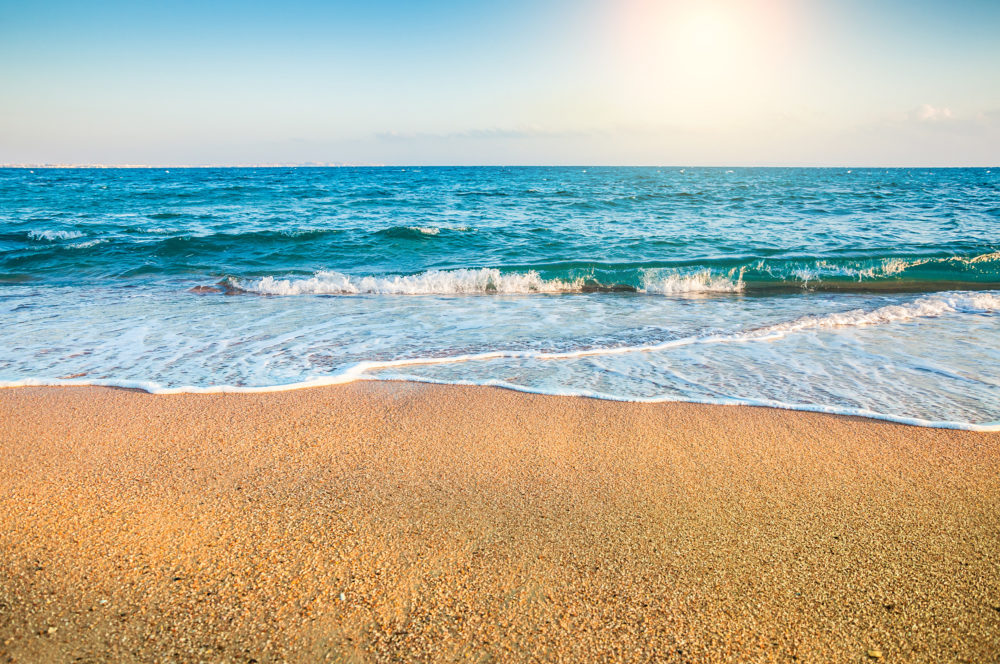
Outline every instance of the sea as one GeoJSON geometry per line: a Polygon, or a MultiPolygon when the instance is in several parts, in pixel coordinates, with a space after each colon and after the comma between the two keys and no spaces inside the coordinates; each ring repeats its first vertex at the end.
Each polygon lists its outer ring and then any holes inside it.
{"type": "Polygon", "coordinates": [[[154,393],[281,390],[362,380],[399,380],[495,386],[535,393],[630,401],[744,404],[867,416],[924,426],[1000,431],[1000,168],[936,169],[599,167],[344,167],[336,168],[0,168],[0,386],[93,384],[140,388],[154,393]]]}

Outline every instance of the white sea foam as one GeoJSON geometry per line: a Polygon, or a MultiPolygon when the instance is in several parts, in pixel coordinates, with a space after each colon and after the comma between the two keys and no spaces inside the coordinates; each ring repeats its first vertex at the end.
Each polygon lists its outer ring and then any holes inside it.
{"type": "Polygon", "coordinates": [[[953,260],[964,262],[968,264],[972,264],[982,262],[1000,261],[1000,251],[983,254],[969,258],[963,258],[957,257],[951,260],[953,260]]]}
{"type": "Polygon", "coordinates": [[[239,290],[266,295],[337,294],[375,294],[400,295],[457,294],[495,293],[503,294],[567,292],[581,289],[582,281],[545,280],[535,271],[520,273],[501,273],[498,269],[482,268],[481,269],[431,270],[412,275],[376,277],[372,276],[358,277],[331,271],[318,272],[313,277],[301,279],[279,279],[269,276],[254,280],[231,280],[231,284],[239,290]]]}
{"type": "MultiPolygon", "coordinates": [[[[319,272],[310,278],[292,279],[281,279],[269,276],[258,279],[231,279],[230,284],[238,290],[265,295],[343,294],[425,295],[430,294],[516,294],[582,292],[585,286],[585,279],[544,279],[537,271],[505,272],[491,268],[478,269],[431,270],[411,275],[369,276],[359,277],[332,271],[319,272]]],[[[669,295],[708,293],[731,293],[743,291],[744,286],[741,276],[735,271],[725,274],[714,274],[706,270],[691,274],[666,273],[662,270],[646,270],[643,275],[643,285],[640,291],[650,294],[669,295]]]]}
{"type": "Polygon", "coordinates": [[[746,334],[763,337],[813,329],[874,325],[905,321],[925,317],[935,317],[951,313],[992,313],[1000,311],[1000,295],[985,293],[974,293],[938,294],[919,298],[909,303],[896,305],[888,305],[870,310],[860,309],[817,316],[806,316],[795,320],[758,329],[746,334]]]}
{"type": "Polygon", "coordinates": [[[731,271],[726,274],[714,274],[707,270],[689,274],[672,273],[664,274],[663,270],[657,269],[649,269],[643,271],[643,292],[664,295],[709,293],[729,293],[740,292],[744,290],[744,284],[742,278],[742,271],[731,271]]]}
{"type": "Polygon", "coordinates": [[[699,344],[769,341],[797,332],[853,326],[866,326],[905,321],[923,317],[936,317],[951,313],[1000,313],[1000,296],[988,293],[960,293],[924,297],[905,305],[889,305],[871,310],[855,310],[819,316],[808,316],[769,326],[734,333],[685,337],[654,344],[593,348],[562,352],[512,351],[494,351],[477,354],[429,358],[417,358],[357,364],[353,369],[362,374],[378,369],[394,367],[503,359],[533,359],[556,360],[595,356],[621,355],[630,353],[662,351],[677,347],[699,344]]]}
{"type": "Polygon", "coordinates": [[[29,230],[27,235],[30,239],[37,240],[52,241],[74,239],[83,237],[84,233],[77,231],[55,230],[29,230]]]}
{"type": "Polygon", "coordinates": [[[88,248],[94,246],[107,242],[109,240],[106,238],[97,238],[90,240],[86,241],[72,244],[68,245],[69,248],[78,249],[88,248]]]}
{"type": "Polygon", "coordinates": [[[921,318],[931,318],[956,314],[994,314],[1000,311],[1000,294],[956,292],[922,297],[908,302],[869,309],[860,309],[817,316],[804,316],[777,324],[728,333],[689,336],[653,344],[588,348],[563,352],[544,352],[532,350],[500,350],[440,357],[415,357],[392,360],[358,362],[325,376],[313,376],[286,384],[257,386],[222,385],[194,386],[164,386],[152,381],[103,379],[93,380],[67,380],[40,378],[0,382],[0,387],[31,385],[103,385],[137,388],[155,393],[268,392],[347,383],[358,380],[408,380],[454,384],[489,385],[535,393],[593,397],[612,400],[660,402],[677,400],[706,403],[754,405],[869,417],[922,426],[991,431],[1000,430],[1000,422],[961,422],[906,416],[849,406],[776,400],[757,400],[721,395],[717,398],[665,396],[645,396],[610,393],[569,386],[519,385],[494,376],[473,381],[465,378],[446,380],[410,372],[412,367],[467,363],[509,359],[554,361],[597,356],[610,356],[662,351],[701,344],[722,344],[767,343],[789,335],[826,329],[893,324],[921,318]]]}
{"type": "MultiPolygon", "coordinates": [[[[545,279],[537,271],[503,272],[494,268],[473,269],[431,270],[411,275],[355,276],[333,271],[320,271],[311,277],[283,279],[269,275],[259,279],[229,279],[230,286],[240,291],[268,295],[338,294],[346,295],[363,294],[410,295],[446,294],[515,294],[583,292],[589,285],[583,277],[568,279],[545,279]]],[[[689,272],[659,268],[648,268],[641,271],[639,292],[654,295],[690,295],[745,292],[747,285],[744,278],[747,268],[736,268],[723,272],[708,270],[689,272]]],[[[879,265],[865,268],[818,263],[811,269],[796,269],[791,274],[806,283],[829,276],[846,276],[861,280],[890,276],[930,260],[907,261],[893,259],[879,265]]],[[[979,257],[968,262],[987,259],[979,257]]]]}
{"type": "Polygon", "coordinates": [[[265,393],[287,391],[345,384],[361,380],[384,381],[404,381],[434,384],[495,387],[533,394],[555,396],[592,398],[611,401],[649,403],[665,403],[678,402],[714,405],[732,405],[766,407],[789,410],[861,417],[921,427],[987,432],[1000,431],[1000,421],[980,423],[934,420],[883,413],[867,409],[818,404],[803,404],[771,400],[728,398],[709,399],[662,397],[626,397],[589,390],[572,389],[554,390],[521,385],[495,379],[477,381],[461,380],[448,381],[413,375],[382,377],[366,376],[364,372],[384,367],[375,362],[365,366],[358,365],[336,375],[280,385],[260,386],[234,386],[230,385],[165,387],[153,381],[105,380],[70,380],[30,378],[17,381],[0,381],[0,389],[33,386],[100,386],[142,390],[152,394],[265,393]]]}
{"type": "MultiPolygon", "coordinates": [[[[492,268],[470,268],[450,270],[432,270],[410,275],[358,276],[332,271],[321,271],[308,278],[283,278],[268,276],[258,279],[231,279],[229,284],[242,291],[272,295],[327,294],[377,294],[416,295],[437,294],[582,292],[594,284],[586,275],[570,278],[544,278],[537,271],[507,272],[492,268]]],[[[755,279],[746,274],[765,273],[779,285],[792,277],[804,286],[830,278],[849,278],[859,282],[876,281],[901,274],[912,268],[941,261],[969,265],[1000,260],[1000,251],[970,257],[904,259],[888,258],[873,263],[816,261],[808,265],[788,266],[763,260],[729,269],[644,268],[638,272],[638,292],[656,295],[693,295],[719,293],[741,293],[753,287],[755,279]]],[[[437,235],[443,230],[468,230],[468,227],[414,227],[408,229],[428,235],[437,235]]]]}
{"type": "Polygon", "coordinates": [[[792,271],[792,275],[806,283],[828,277],[848,277],[859,281],[890,277],[901,273],[908,269],[930,262],[933,259],[924,259],[908,260],[897,258],[890,258],[865,267],[858,265],[831,263],[827,261],[818,261],[810,267],[800,267],[792,271]]]}
{"type": "Polygon", "coordinates": [[[465,232],[471,230],[469,226],[462,225],[458,226],[408,226],[410,230],[418,232],[422,234],[434,236],[440,234],[442,230],[448,231],[465,232]]]}
{"type": "Polygon", "coordinates": [[[694,398],[652,397],[622,397],[590,390],[571,389],[559,390],[550,390],[525,386],[498,380],[474,381],[446,381],[417,376],[396,376],[377,380],[400,380],[434,384],[496,387],[521,392],[554,396],[595,398],[600,400],[643,403],[694,403],[710,405],[747,406],[775,408],[787,410],[822,413],[846,416],[854,416],[914,426],[984,432],[1000,431],[1000,422],[973,423],[941,420],[934,420],[882,413],[866,409],[817,404],[803,404],[771,400],[728,398],[704,399],[694,398]]]}
{"type": "MultiPolygon", "coordinates": [[[[864,261],[840,263],[820,260],[807,267],[803,266],[792,270],[792,275],[806,283],[830,277],[847,277],[859,281],[883,279],[901,274],[913,268],[931,264],[946,264],[970,266],[979,263],[988,263],[1000,260],[1000,252],[992,252],[970,257],[955,256],[944,258],[886,258],[866,265],[864,261]]],[[[774,274],[765,262],[761,261],[755,267],[774,274]]]]}

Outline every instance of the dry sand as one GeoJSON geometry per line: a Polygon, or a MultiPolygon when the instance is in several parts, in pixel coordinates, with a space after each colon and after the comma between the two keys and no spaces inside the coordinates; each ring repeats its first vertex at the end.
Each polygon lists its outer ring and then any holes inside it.
{"type": "Polygon", "coordinates": [[[997,661],[1000,656],[1000,435],[925,429],[854,418],[745,407],[620,403],[521,394],[496,389],[357,382],[346,386],[267,394],[157,396],[104,388],[23,388],[0,390],[0,661],[523,661],[997,661]]]}

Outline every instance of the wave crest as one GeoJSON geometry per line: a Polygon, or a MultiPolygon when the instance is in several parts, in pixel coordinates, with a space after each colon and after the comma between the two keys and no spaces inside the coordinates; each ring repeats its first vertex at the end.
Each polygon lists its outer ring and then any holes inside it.
{"type": "Polygon", "coordinates": [[[255,279],[230,278],[224,285],[232,292],[246,292],[274,295],[325,294],[471,294],[636,292],[654,295],[681,296],[788,291],[854,291],[919,292],[1000,289],[1000,253],[994,252],[967,257],[893,257],[862,259],[763,259],[734,263],[703,262],[685,265],[570,263],[483,268],[435,269],[409,275],[356,276],[334,271],[321,271],[308,278],[284,278],[271,276],[255,279]]]}
{"type": "Polygon", "coordinates": [[[430,237],[437,236],[444,232],[463,232],[471,230],[468,226],[425,226],[416,225],[412,226],[394,226],[375,232],[376,235],[388,238],[403,239],[426,239],[430,237]]]}
{"type": "Polygon", "coordinates": [[[708,269],[689,274],[671,273],[664,274],[663,270],[650,269],[642,271],[642,291],[651,294],[673,295],[679,294],[718,293],[735,293],[744,291],[743,274],[741,270],[731,270],[725,273],[714,273],[708,269]]]}
{"type": "Polygon", "coordinates": [[[75,239],[83,237],[84,233],[77,231],[55,230],[29,230],[27,234],[28,238],[37,241],[47,241],[52,242],[60,240],[64,240],[75,239]]]}
{"type": "Polygon", "coordinates": [[[499,269],[481,268],[480,269],[432,270],[412,275],[376,276],[357,277],[333,271],[318,272],[313,277],[301,279],[279,279],[269,276],[254,280],[229,279],[223,284],[234,291],[269,295],[338,294],[428,295],[433,294],[505,294],[570,292],[581,290],[584,283],[576,281],[570,282],[557,279],[545,280],[535,271],[520,273],[502,273],[499,269]]]}

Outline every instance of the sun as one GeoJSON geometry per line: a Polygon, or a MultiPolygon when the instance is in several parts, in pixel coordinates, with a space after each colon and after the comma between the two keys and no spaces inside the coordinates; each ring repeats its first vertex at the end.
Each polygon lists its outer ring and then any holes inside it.
{"type": "Polygon", "coordinates": [[[705,3],[697,5],[685,12],[680,12],[670,24],[664,26],[665,38],[659,49],[660,53],[657,57],[669,59],[671,66],[679,67],[678,77],[682,80],[689,78],[688,84],[696,85],[700,82],[709,85],[722,81],[729,83],[730,74],[741,67],[740,54],[747,52],[746,31],[739,22],[731,9],[722,5],[705,3]]]}
{"type": "Polygon", "coordinates": [[[782,39],[787,11],[785,0],[762,0],[755,2],[740,0],[623,0],[619,8],[620,14],[617,58],[623,94],[649,109],[648,114],[662,117],[665,110],[674,116],[681,114],[689,119],[706,120],[724,107],[751,107],[761,98],[763,87],[782,65],[776,50],[782,39]]]}
{"type": "Polygon", "coordinates": [[[697,2],[636,0],[625,4],[621,41],[634,66],[652,70],[667,70],[716,65],[747,47],[747,38],[755,32],[754,15],[746,8],[749,3],[738,3],[731,0],[708,0],[697,2]]]}
{"type": "Polygon", "coordinates": [[[731,21],[731,17],[716,7],[703,6],[696,9],[686,16],[680,16],[675,29],[675,36],[682,51],[688,50],[701,54],[717,50],[726,50],[738,36],[731,21]]]}

